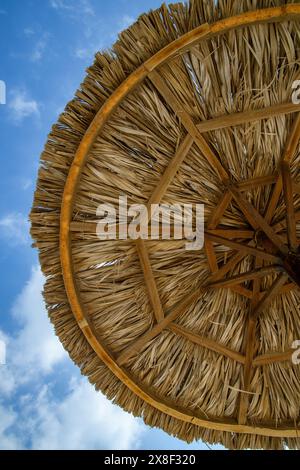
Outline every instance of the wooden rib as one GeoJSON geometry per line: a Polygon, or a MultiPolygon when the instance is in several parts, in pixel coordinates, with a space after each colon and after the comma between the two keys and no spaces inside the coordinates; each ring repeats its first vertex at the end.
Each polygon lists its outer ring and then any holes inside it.
{"type": "Polygon", "coordinates": [[[229,190],[247,219],[254,229],[260,228],[267,236],[278,249],[282,254],[287,255],[289,250],[283,243],[281,239],[267,222],[246,198],[234,187],[230,187],[229,190]]]}
{"type": "MultiPolygon", "coordinates": [[[[274,225],[272,227],[274,231],[279,232],[286,228],[286,218],[284,218],[274,225]]],[[[300,211],[296,211],[295,214],[295,218],[296,222],[299,222],[300,220],[300,211]]]]}
{"type": "Polygon", "coordinates": [[[285,273],[281,273],[278,277],[274,282],[270,288],[265,294],[263,298],[261,299],[256,307],[252,313],[252,318],[254,319],[258,317],[258,316],[262,311],[273,299],[276,295],[278,295],[289,276],[285,273]]]}
{"type": "MultiPolygon", "coordinates": [[[[280,290],[278,294],[281,295],[290,293],[292,291],[297,289],[298,287],[298,285],[293,282],[292,282],[283,286],[280,290]]],[[[262,291],[260,294],[260,299],[263,298],[267,291],[262,291]]]]}
{"type": "MultiPolygon", "coordinates": [[[[296,151],[299,142],[300,134],[300,112],[296,117],[293,124],[291,132],[287,140],[283,156],[282,155],[281,163],[283,162],[290,163],[296,151]]],[[[280,175],[273,190],[268,206],[265,217],[267,223],[271,223],[282,191],[283,185],[281,175],[280,175]]]]}
{"type": "Polygon", "coordinates": [[[230,239],[232,238],[239,239],[251,239],[255,236],[255,232],[250,230],[234,229],[217,229],[211,230],[213,229],[209,228],[209,232],[214,235],[215,235],[230,239]]]}
{"type": "Polygon", "coordinates": [[[253,298],[253,294],[251,290],[249,289],[244,288],[243,286],[237,285],[235,286],[231,286],[230,289],[231,291],[235,292],[248,299],[252,299],[253,298]]]}
{"type": "Polygon", "coordinates": [[[295,214],[293,200],[293,186],[289,163],[283,162],[282,165],[282,177],[284,198],[286,207],[287,230],[289,246],[291,250],[296,251],[298,247],[297,237],[296,224],[295,214]]]}
{"type": "Polygon", "coordinates": [[[279,362],[290,362],[291,360],[291,356],[296,351],[292,349],[288,350],[289,351],[278,353],[274,352],[261,355],[257,356],[253,361],[253,366],[256,367],[272,364],[279,362]]]}
{"type": "Polygon", "coordinates": [[[220,279],[235,268],[239,262],[241,262],[244,257],[243,253],[238,252],[238,253],[231,257],[231,259],[214,274],[212,276],[209,281],[212,282],[216,281],[220,279]]]}
{"type": "Polygon", "coordinates": [[[222,288],[229,287],[233,285],[242,283],[251,280],[259,279],[266,276],[273,274],[276,272],[281,271],[282,273],[283,268],[277,265],[273,265],[275,266],[271,266],[264,268],[259,268],[252,271],[237,275],[229,278],[214,282],[208,284],[208,288],[222,288]]]}
{"type": "Polygon", "coordinates": [[[295,105],[291,102],[272,106],[256,110],[250,110],[238,113],[231,114],[212,119],[202,122],[197,125],[197,129],[202,133],[211,131],[249,123],[266,119],[282,115],[286,115],[294,113],[300,111],[300,105],[295,105]]]}
{"type": "Polygon", "coordinates": [[[195,344],[199,345],[210,350],[220,354],[237,362],[243,364],[245,363],[245,356],[231,349],[224,346],[217,342],[212,340],[195,334],[183,327],[173,323],[168,326],[168,329],[177,334],[189,340],[195,344]]]}
{"type": "MultiPolygon", "coordinates": [[[[232,199],[232,197],[228,191],[226,191],[218,204],[215,209],[212,213],[207,223],[209,229],[213,229],[217,227],[226,210],[232,199]]],[[[210,240],[206,239],[204,245],[209,267],[211,272],[214,273],[218,271],[218,265],[216,255],[214,249],[213,244],[210,240]]]]}
{"type": "Polygon", "coordinates": [[[204,243],[204,248],[206,255],[208,263],[209,268],[211,272],[213,274],[217,272],[219,268],[218,269],[218,265],[216,255],[214,249],[213,244],[210,240],[206,239],[204,243]]]}
{"type": "Polygon", "coordinates": [[[231,194],[227,191],[225,191],[225,192],[221,198],[215,209],[213,210],[211,215],[209,219],[208,218],[207,226],[209,230],[211,229],[215,229],[218,225],[229,205],[232,199],[232,198],[231,194]]]}
{"type": "Polygon", "coordinates": [[[228,181],[229,177],[228,173],[223,167],[218,158],[211,149],[199,131],[191,118],[181,105],[177,98],[172,92],[164,80],[157,71],[152,71],[148,76],[148,77],[159,92],[181,121],[189,134],[190,134],[203,155],[222,181],[224,182],[228,181]]]}
{"type": "Polygon", "coordinates": [[[164,196],[169,186],[170,185],[192,146],[194,141],[191,135],[188,134],[185,138],[182,143],[179,147],[174,157],[170,162],[148,202],[148,210],[150,214],[149,206],[152,204],[159,204],[164,196]]]}
{"type": "Polygon", "coordinates": [[[238,418],[238,424],[246,424],[247,407],[248,409],[249,397],[248,392],[250,388],[252,366],[254,353],[255,341],[256,325],[256,321],[250,318],[248,322],[247,331],[246,356],[244,370],[244,376],[243,389],[245,393],[241,394],[239,407],[238,418]]]}
{"type": "Polygon", "coordinates": [[[270,185],[276,183],[276,182],[278,178],[278,174],[273,175],[260,177],[258,177],[237,183],[236,187],[241,191],[247,191],[253,189],[254,187],[270,185]]]}
{"type": "Polygon", "coordinates": [[[139,238],[136,242],[136,246],[144,276],[145,283],[147,288],[148,294],[153,310],[156,320],[158,323],[164,318],[164,314],[161,302],[156,283],[153,273],[149,257],[148,251],[143,240],[139,238]]]}
{"type": "Polygon", "coordinates": [[[250,246],[221,237],[214,235],[209,232],[205,232],[205,236],[210,240],[223,246],[225,246],[237,251],[239,251],[245,255],[250,255],[272,262],[279,264],[281,263],[281,259],[274,255],[250,246]]]}
{"type": "MultiPolygon", "coordinates": [[[[247,419],[247,411],[249,404],[249,396],[248,392],[250,391],[252,369],[253,367],[253,361],[255,349],[255,340],[256,328],[257,320],[252,318],[252,311],[256,308],[258,301],[260,289],[260,280],[255,279],[253,285],[253,295],[251,303],[251,308],[249,314],[247,325],[246,338],[246,355],[244,368],[243,381],[243,387],[245,392],[240,397],[239,409],[238,414],[238,424],[245,424],[247,419]]],[[[258,269],[262,268],[263,263],[259,258],[255,262],[255,267],[258,269]]]]}
{"type": "Polygon", "coordinates": [[[292,4],[278,7],[248,12],[237,16],[223,19],[211,25],[205,24],[187,33],[161,50],[128,77],[112,95],[98,112],[80,143],[73,160],[67,178],[63,196],[60,221],[60,254],[63,278],[69,303],[75,318],[85,338],[101,361],[114,373],[116,377],[128,387],[131,391],[148,404],[159,411],[184,422],[191,423],[209,429],[227,432],[276,437],[299,437],[299,430],[294,426],[285,427],[255,426],[244,426],[231,422],[220,422],[201,417],[187,411],[154,395],[150,390],[140,384],[124,369],[119,367],[115,360],[96,335],[91,325],[80,326],[85,318],[85,312],[81,301],[74,274],[71,245],[71,239],[70,224],[72,220],[73,208],[75,198],[82,171],[88,156],[90,149],[109,118],[127,95],[146,77],[149,72],[186,48],[213,35],[217,35],[237,28],[254,24],[276,21],[282,21],[300,17],[300,5],[292,4]]]}

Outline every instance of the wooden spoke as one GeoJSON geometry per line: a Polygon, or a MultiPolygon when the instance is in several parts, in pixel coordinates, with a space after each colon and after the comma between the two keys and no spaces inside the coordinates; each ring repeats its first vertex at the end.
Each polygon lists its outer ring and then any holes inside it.
{"type": "Polygon", "coordinates": [[[255,236],[255,232],[250,230],[234,229],[215,229],[213,230],[209,228],[209,233],[225,238],[232,239],[232,238],[239,239],[251,239],[255,236]]]}
{"type": "Polygon", "coordinates": [[[253,310],[252,314],[252,318],[255,320],[262,311],[273,299],[281,290],[281,289],[287,280],[289,276],[285,273],[281,273],[275,281],[270,288],[259,302],[255,309],[253,310]]]}
{"type": "MultiPolygon", "coordinates": [[[[291,132],[287,140],[284,153],[282,157],[282,162],[290,163],[296,151],[299,142],[300,134],[300,112],[295,119],[293,125],[291,132]]],[[[265,217],[267,223],[271,223],[282,191],[282,179],[280,175],[277,181],[271,196],[268,207],[266,212],[265,217]]]]}
{"type": "Polygon", "coordinates": [[[291,356],[296,351],[292,349],[288,350],[289,351],[278,353],[274,352],[258,356],[253,360],[253,365],[254,367],[258,367],[279,362],[287,362],[287,361],[291,362],[291,356]]]}
{"type": "Polygon", "coordinates": [[[182,122],[187,131],[192,137],[203,155],[207,160],[223,182],[228,181],[229,177],[228,173],[223,167],[217,156],[216,156],[199,131],[191,118],[183,108],[181,104],[169,88],[164,80],[157,71],[152,71],[148,76],[148,77],[156,88],[178,117],[182,122]]]}
{"type": "MultiPolygon", "coordinates": [[[[244,392],[249,392],[251,383],[252,370],[253,364],[253,360],[255,349],[256,319],[253,319],[252,316],[253,309],[255,309],[258,301],[260,289],[260,283],[259,279],[255,279],[253,285],[253,295],[251,303],[251,307],[249,315],[248,320],[246,335],[246,354],[244,370],[243,381],[244,392]]],[[[243,393],[240,398],[240,401],[238,415],[238,422],[241,424],[245,424],[247,417],[247,411],[249,403],[249,397],[248,393],[243,393]]],[[[254,266],[258,269],[262,269],[263,263],[260,259],[257,259],[254,266]]]]}
{"type": "Polygon", "coordinates": [[[217,342],[201,336],[195,334],[183,327],[173,323],[168,326],[168,329],[181,336],[187,339],[196,344],[234,360],[241,364],[245,364],[245,357],[239,353],[231,349],[224,346],[217,342]]]}
{"type": "Polygon", "coordinates": [[[282,166],[282,173],[283,189],[286,208],[287,229],[289,246],[292,251],[296,251],[298,247],[296,227],[296,221],[293,200],[293,186],[291,174],[289,164],[283,161],[282,166]]]}
{"type": "Polygon", "coordinates": [[[282,272],[283,267],[275,265],[270,267],[256,269],[252,271],[241,274],[219,281],[213,282],[208,285],[209,288],[220,288],[229,287],[233,285],[242,283],[251,280],[259,279],[266,276],[273,274],[276,272],[282,272]]]}
{"type": "Polygon", "coordinates": [[[226,191],[221,198],[215,209],[213,211],[207,223],[207,226],[209,230],[211,229],[215,229],[218,225],[225,212],[229,205],[232,199],[232,198],[231,194],[227,191],[226,191]]]}
{"type": "Polygon", "coordinates": [[[239,294],[244,297],[248,299],[252,299],[253,295],[251,290],[249,289],[247,289],[242,286],[238,285],[233,285],[235,286],[230,286],[230,290],[239,294]]]}
{"type": "Polygon", "coordinates": [[[145,281],[147,288],[149,297],[154,313],[157,322],[159,323],[164,318],[164,314],[161,302],[156,283],[153,273],[149,257],[148,251],[143,240],[139,238],[136,242],[136,246],[144,276],[145,281]]]}
{"type": "MultiPolygon", "coordinates": [[[[159,204],[166,193],[168,188],[190,150],[192,146],[194,141],[192,137],[188,134],[183,141],[179,147],[174,157],[170,162],[148,202],[148,209],[151,204],[159,204]]],[[[152,212],[148,210],[150,214],[152,212]]]]}
{"type": "Polygon", "coordinates": [[[294,113],[300,111],[300,105],[295,105],[291,102],[272,106],[256,110],[250,110],[243,112],[227,115],[205,121],[197,125],[198,130],[202,133],[244,124],[248,124],[248,123],[262,120],[282,115],[286,115],[294,113]]]}
{"type": "MultiPolygon", "coordinates": [[[[275,232],[279,232],[285,229],[286,229],[286,218],[285,218],[281,220],[272,227],[275,232]]],[[[295,214],[295,218],[296,222],[299,222],[300,220],[300,211],[296,211],[295,214]]]]}
{"type": "Polygon", "coordinates": [[[240,403],[238,417],[238,424],[246,424],[246,417],[249,399],[248,393],[250,386],[252,366],[254,353],[255,341],[256,325],[256,321],[250,318],[248,322],[247,330],[246,357],[244,369],[244,381],[243,388],[245,393],[242,393],[240,400],[240,403]]]}
{"type": "Polygon", "coordinates": [[[275,175],[274,175],[259,177],[240,182],[236,185],[239,190],[243,192],[244,191],[248,191],[254,188],[254,187],[271,185],[272,184],[276,183],[276,182],[278,178],[278,174],[277,174],[275,175]]]}
{"type": "MultiPolygon", "coordinates": [[[[212,213],[207,223],[209,228],[214,229],[219,223],[227,208],[230,203],[232,198],[229,192],[226,191],[215,209],[212,213]]],[[[210,270],[212,273],[216,273],[218,270],[218,265],[216,255],[214,249],[213,244],[210,240],[206,239],[204,245],[207,258],[210,270]]]]}
{"type": "Polygon", "coordinates": [[[204,248],[205,250],[208,263],[211,273],[216,273],[218,270],[218,265],[216,255],[214,249],[213,244],[210,240],[206,239],[204,244],[204,248]]]}
{"type": "Polygon", "coordinates": [[[254,229],[260,228],[267,236],[271,241],[278,249],[282,254],[287,255],[288,253],[288,249],[283,243],[281,239],[272,228],[260,214],[236,188],[230,186],[230,190],[234,198],[247,219],[254,229]]]}
{"type": "Polygon", "coordinates": [[[230,248],[234,250],[239,251],[244,255],[250,255],[272,262],[279,264],[281,263],[281,259],[274,255],[250,246],[221,237],[214,235],[209,232],[205,232],[205,236],[208,240],[230,248]]]}

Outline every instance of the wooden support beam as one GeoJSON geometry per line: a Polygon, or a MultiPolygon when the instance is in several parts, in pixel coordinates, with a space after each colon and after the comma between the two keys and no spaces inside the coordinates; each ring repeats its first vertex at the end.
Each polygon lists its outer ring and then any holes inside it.
{"type": "MultiPolygon", "coordinates": [[[[274,225],[272,227],[275,232],[279,232],[285,229],[286,229],[286,218],[284,218],[274,225]]],[[[300,220],[300,211],[296,211],[295,214],[295,218],[296,222],[299,222],[300,220]]]]}
{"type": "Polygon", "coordinates": [[[209,240],[216,243],[230,248],[237,251],[240,251],[244,256],[249,255],[263,259],[277,264],[281,264],[281,259],[273,254],[268,253],[264,251],[238,242],[214,235],[209,232],[205,232],[205,237],[209,240]]]}
{"type": "Polygon", "coordinates": [[[276,353],[278,352],[273,352],[262,355],[257,356],[253,361],[253,365],[254,367],[258,367],[276,363],[281,362],[291,362],[292,360],[292,354],[296,351],[292,349],[289,350],[284,352],[276,353]]]}
{"type": "Polygon", "coordinates": [[[296,221],[293,200],[293,186],[289,163],[283,162],[281,167],[282,171],[283,190],[286,209],[287,230],[289,246],[292,251],[296,252],[298,248],[297,234],[296,227],[296,221]]]}
{"type": "MultiPolygon", "coordinates": [[[[227,190],[223,195],[215,209],[212,213],[207,223],[208,229],[212,229],[216,228],[230,203],[232,198],[229,192],[227,190]]],[[[218,265],[216,255],[214,249],[213,244],[210,240],[206,239],[204,245],[205,250],[209,266],[211,273],[216,273],[218,270],[218,265]]]]}
{"type": "Polygon", "coordinates": [[[237,362],[243,364],[245,363],[245,356],[217,342],[207,338],[198,335],[191,332],[185,328],[176,324],[172,323],[168,326],[168,329],[177,334],[187,339],[195,344],[199,345],[205,348],[220,354],[237,362]]]}
{"type": "Polygon", "coordinates": [[[209,268],[212,274],[216,273],[218,270],[218,265],[216,255],[214,249],[213,244],[210,240],[206,239],[204,243],[204,247],[208,263],[209,268]]]}
{"type": "Polygon", "coordinates": [[[207,226],[209,230],[211,229],[215,229],[218,225],[220,222],[230,203],[232,199],[232,195],[227,191],[225,191],[225,192],[219,201],[219,202],[216,207],[212,212],[210,217],[207,222],[207,226]]]}
{"type": "Polygon", "coordinates": [[[163,320],[164,316],[164,312],[162,306],[155,279],[153,273],[148,252],[145,243],[141,238],[136,241],[136,246],[140,261],[141,266],[143,271],[144,278],[148,293],[149,298],[152,306],[155,318],[158,323],[163,320]]]}
{"type": "Polygon", "coordinates": [[[230,187],[229,190],[247,219],[254,229],[260,228],[267,236],[283,255],[287,255],[289,250],[284,244],[281,239],[267,222],[246,198],[234,187],[230,187]]]}
{"type": "Polygon", "coordinates": [[[232,238],[237,239],[251,239],[255,236],[255,232],[250,230],[236,229],[221,229],[221,228],[213,230],[209,228],[209,233],[225,238],[232,239],[232,238]]]}
{"type": "MultiPolygon", "coordinates": [[[[300,137],[300,113],[298,113],[294,121],[290,135],[288,137],[283,155],[280,164],[283,162],[290,163],[297,149],[300,137]]],[[[268,206],[265,216],[266,222],[270,224],[272,221],[282,190],[283,185],[281,175],[280,175],[273,190],[268,206]]]]}
{"type": "MultiPolygon", "coordinates": [[[[250,388],[252,375],[253,361],[255,351],[256,327],[257,321],[252,318],[252,312],[256,307],[258,303],[260,288],[260,279],[254,279],[253,286],[252,294],[253,294],[248,318],[246,334],[246,354],[244,370],[243,381],[244,392],[249,392],[250,388]]],[[[241,424],[245,424],[247,417],[247,411],[249,404],[249,393],[244,393],[240,396],[240,400],[238,416],[238,422],[241,424]]],[[[256,269],[263,269],[263,263],[260,259],[256,259],[255,264],[256,269]]]]}
{"type": "Polygon", "coordinates": [[[219,159],[212,150],[198,130],[192,119],[172,92],[165,81],[157,71],[153,70],[148,76],[151,81],[157,90],[181,121],[188,133],[191,135],[199,149],[211,166],[218,175],[221,181],[225,182],[229,180],[229,175],[222,165],[219,159]]]}
{"type": "Polygon", "coordinates": [[[173,180],[183,162],[190,150],[194,142],[193,138],[188,134],[183,141],[179,147],[175,155],[170,162],[148,202],[148,212],[151,213],[149,206],[153,204],[159,204],[166,193],[169,186],[173,180]]]}
{"type": "Polygon", "coordinates": [[[255,110],[250,110],[238,113],[231,114],[222,116],[202,122],[197,125],[197,129],[202,133],[230,127],[249,123],[271,118],[282,115],[286,115],[298,112],[300,111],[300,105],[296,105],[290,102],[255,110]]]}
{"type": "Polygon", "coordinates": [[[255,320],[258,316],[266,307],[281,290],[283,286],[286,282],[289,276],[285,273],[283,273],[279,275],[270,288],[259,302],[256,307],[253,311],[251,317],[255,320]]]}
{"type": "Polygon", "coordinates": [[[264,177],[258,177],[237,183],[236,187],[242,192],[251,190],[259,186],[265,186],[270,185],[276,183],[276,182],[278,178],[278,174],[274,174],[276,175],[262,176],[264,177]]]}
{"type": "Polygon", "coordinates": [[[209,288],[223,288],[228,287],[245,282],[251,280],[260,279],[267,276],[274,274],[274,272],[283,272],[283,267],[276,265],[270,266],[263,268],[259,268],[252,271],[237,275],[230,278],[224,279],[219,281],[213,282],[208,285],[209,288]]]}

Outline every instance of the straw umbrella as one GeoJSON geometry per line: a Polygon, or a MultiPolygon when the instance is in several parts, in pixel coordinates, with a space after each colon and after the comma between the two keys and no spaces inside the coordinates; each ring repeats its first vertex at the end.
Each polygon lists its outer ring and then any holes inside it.
{"type": "Polygon", "coordinates": [[[299,170],[300,105],[292,94],[300,75],[300,3],[275,0],[192,0],[188,3],[165,6],[142,16],[122,34],[110,52],[97,53],[84,81],[53,127],[42,155],[31,217],[31,231],[46,280],[44,295],[50,319],[65,349],[91,383],[111,400],[146,422],[188,442],[198,439],[236,449],[247,448],[283,449],[299,447],[300,369],[293,357],[295,341],[300,339],[299,284],[300,177],[299,170]],[[119,195],[127,196],[129,204],[205,204],[205,245],[204,250],[186,251],[184,240],[99,240],[96,233],[99,203],[118,205],[119,195]]]}

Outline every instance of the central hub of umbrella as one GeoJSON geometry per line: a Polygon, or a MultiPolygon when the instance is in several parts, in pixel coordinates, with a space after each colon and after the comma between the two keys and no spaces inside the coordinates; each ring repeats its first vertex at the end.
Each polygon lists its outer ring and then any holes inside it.
{"type": "Polygon", "coordinates": [[[300,104],[293,99],[293,87],[300,74],[300,3],[286,4],[280,0],[226,0],[191,0],[158,9],[142,16],[119,37],[111,52],[97,53],[84,81],[53,127],[43,153],[31,215],[31,231],[46,280],[44,295],[50,319],[65,349],[91,383],[111,400],[146,423],[189,442],[200,439],[235,449],[254,448],[279,449],[300,447],[300,369],[293,359],[292,345],[300,339],[299,248],[300,195],[299,172],[300,104]],[[136,239],[124,235],[122,223],[114,227],[119,202],[125,198],[132,210],[162,205],[175,208],[176,216],[187,205],[201,205],[205,215],[204,247],[188,249],[186,241],[176,237],[136,239]],[[108,217],[107,230],[98,235],[104,215],[108,217]]]}

